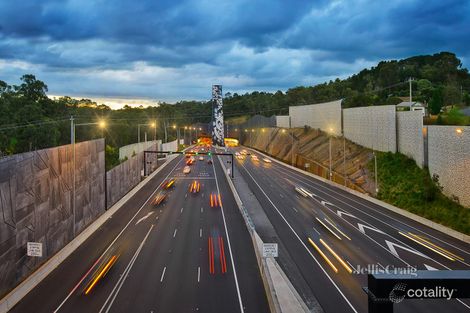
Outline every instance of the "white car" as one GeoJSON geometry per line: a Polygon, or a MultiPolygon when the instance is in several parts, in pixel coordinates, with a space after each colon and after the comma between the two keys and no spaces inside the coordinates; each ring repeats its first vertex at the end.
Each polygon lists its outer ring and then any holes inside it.
{"type": "Polygon", "coordinates": [[[203,161],[204,159],[203,155],[202,157],[201,155],[199,158],[199,161],[203,161]]]}
{"type": "Polygon", "coordinates": [[[185,166],[183,170],[184,175],[185,174],[189,174],[191,172],[191,168],[189,166],[185,166]]]}
{"type": "Polygon", "coordinates": [[[272,163],[272,161],[271,160],[267,158],[263,158],[263,161],[266,163],[272,163]]]}

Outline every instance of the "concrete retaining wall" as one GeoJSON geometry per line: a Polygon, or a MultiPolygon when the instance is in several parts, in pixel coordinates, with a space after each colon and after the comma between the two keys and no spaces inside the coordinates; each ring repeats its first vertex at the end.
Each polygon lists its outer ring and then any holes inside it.
{"type": "Polygon", "coordinates": [[[68,145],[5,157],[0,162],[0,296],[14,287],[49,258],[73,239],[73,199],[75,198],[75,233],[79,234],[83,229],[104,212],[104,174],[105,170],[104,139],[77,143],[75,149],[75,197],[73,192],[74,188],[73,169],[73,145],[68,145]],[[27,257],[26,252],[26,245],[27,241],[40,242],[43,246],[43,257],[27,257]]]}
{"type": "Polygon", "coordinates": [[[375,150],[387,152],[387,151],[396,152],[396,113],[395,106],[391,105],[386,106],[382,106],[362,107],[346,109],[343,110],[343,129],[345,137],[356,143],[368,148],[375,150]]]}
{"type": "Polygon", "coordinates": [[[458,197],[460,203],[465,206],[470,207],[470,127],[452,126],[428,126],[428,158],[430,174],[435,174],[439,175],[439,181],[443,189],[443,193],[451,197],[454,196],[458,197]],[[460,135],[457,131],[457,128],[461,130],[460,135]]]}
{"type": "Polygon", "coordinates": [[[285,116],[276,116],[276,127],[281,128],[289,128],[289,121],[290,117],[287,115],[285,116]]]}
{"type": "Polygon", "coordinates": [[[289,114],[291,118],[291,127],[303,127],[306,125],[316,129],[322,130],[326,132],[330,132],[336,135],[341,135],[341,100],[334,101],[325,103],[299,106],[289,106],[289,114]]]}
{"type": "Polygon", "coordinates": [[[404,111],[402,112],[396,112],[397,122],[397,147],[399,152],[415,160],[418,166],[422,168],[424,165],[424,153],[423,128],[423,117],[421,111],[404,111]]]}
{"type": "Polygon", "coordinates": [[[177,140],[174,140],[174,141],[166,143],[163,143],[161,146],[161,150],[164,151],[172,151],[174,152],[178,150],[177,140]]]}
{"type": "MultiPolygon", "coordinates": [[[[106,173],[107,181],[107,206],[110,207],[114,204],[126,194],[141,181],[141,177],[144,176],[143,169],[144,171],[144,149],[133,157],[132,155],[125,161],[112,169],[106,173]]],[[[156,160],[157,154],[147,154],[146,158],[147,166],[147,175],[155,170],[157,165],[156,160]]],[[[150,142],[155,144],[146,147],[145,150],[150,151],[155,151],[157,147],[154,142],[150,142]]],[[[145,145],[141,146],[145,148],[145,145]]]]}
{"type": "Polygon", "coordinates": [[[157,143],[158,147],[160,147],[162,143],[161,139],[156,141],[149,141],[138,143],[133,144],[125,146],[119,148],[119,159],[122,160],[126,158],[129,159],[134,155],[138,154],[144,150],[148,150],[157,143]]]}

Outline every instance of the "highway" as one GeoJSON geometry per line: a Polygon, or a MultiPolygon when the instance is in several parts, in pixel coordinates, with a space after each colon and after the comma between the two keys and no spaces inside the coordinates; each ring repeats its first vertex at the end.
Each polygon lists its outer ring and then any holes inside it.
{"type": "MultiPolygon", "coordinates": [[[[275,232],[281,248],[279,262],[289,277],[291,272],[298,271],[300,279],[293,280],[293,284],[302,296],[302,288],[309,288],[308,292],[313,293],[325,312],[367,312],[367,297],[362,288],[367,286],[367,271],[387,269],[401,271],[412,270],[457,269],[470,269],[470,245],[392,212],[378,205],[273,161],[269,163],[263,160],[263,155],[250,149],[245,149],[252,153],[236,163],[237,168],[260,203],[275,232]],[[294,271],[286,266],[282,258],[294,261],[294,271]],[[258,156],[258,160],[251,159],[253,154],[258,156]],[[432,243],[424,247],[423,242],[432,243]]],[[[468,312],[470,308],[470,300],[406,300],[394,306],[395,312],[468,312]]],[[[264,225],[255,224],[256,229],[263,229],[264,225]]],[[[240,152],[245,148],[241,147],[233,150],[240,152]]]]}
{"type": "Polygon", "coordinates": [[[249,234],[222,172],[219,162],[207,163],[207,155],[203,161],[196,160],[189,174],[183,174],[186,158],[179,155],[151,180],[79,248],[13,308],[10,312],[270,312],[249,234]],[[157,206],[151,202],[164,191],[167,197],[157,206]],[[166,190],[167,183],[173,179],[174,183],[166,190]]]}

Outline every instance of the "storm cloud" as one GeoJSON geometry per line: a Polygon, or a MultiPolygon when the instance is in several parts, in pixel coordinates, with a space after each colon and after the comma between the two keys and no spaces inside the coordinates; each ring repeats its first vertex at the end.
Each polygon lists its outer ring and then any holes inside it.
{"type": "Polygon", "coordinates": [[[251,1],[245,0],[218,1],[198,0],[174,1],[141,1],[118,0],[111,1],[57,0],[0,1],[0,79],[14,84],[22,74],[32,73],[48,84],[51,93],[56,94],[122,97],[143,97],[166,101],[210,98],[210,84],[219,83],[224,84],[224,91],[239,92],[258,90],[270,91],[283,90],[300,85],[311,85],[339,77],[343,78],[383,60],[448,51],[454,52],[466,63],[470,56],[470,3],[466,1],[401,1],[356,0],[340,1],[292,1],[270,0],[251,1]]]}

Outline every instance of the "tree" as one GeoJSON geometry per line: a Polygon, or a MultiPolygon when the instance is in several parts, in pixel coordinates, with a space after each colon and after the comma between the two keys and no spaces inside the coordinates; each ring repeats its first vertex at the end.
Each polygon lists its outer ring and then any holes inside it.
{"type": "Polygon", "coordinates": [[[466,123],[466,118],[464,114],[458,109],[456,108],[454,108],[450,110],[447,115],[447,124],[450,125],[465,125],[466,123]]]}
{"type": "Polygon", "coordinates": [[[443,91],[441,87],[437,87],[433,92],[432,97],[429,103],[429,109],[431,114],[439,114],[441,109],[443,106],[444,102],[443,91]]]}
{"type": "Polygon", "coordinates": [[[48,90],[47,86],[43,81],[37,80],[35,76],[31,74],[27,74],[20,77],[23,82],[20,86],[14,86],[18,94],[32,101],[36,102],[42,99],[47,99],[46,93],[48,90]]]}

